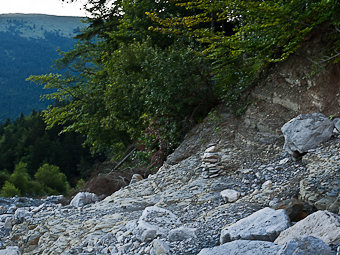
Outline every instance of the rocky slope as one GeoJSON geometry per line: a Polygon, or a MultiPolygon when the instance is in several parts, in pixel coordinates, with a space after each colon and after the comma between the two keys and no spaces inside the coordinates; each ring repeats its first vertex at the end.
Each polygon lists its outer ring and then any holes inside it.
{"type": "Polygon", "coordinates": [[[322,39],[316,35],[310,38],[305,47],[277,68],[252,91],[252,105],[242,117],[236,118],[220,107],[210,114],[205,121],[192,130],[178,149],[171,155],[157,173],[121,189],[103,200],[80,207],[44,204],[39,207],[24,207],[20,220],[10,214],[3,216],[3,229],[7,218],[13,221],[8,235],[3,238],[3,252],[16,254],[47,254],[201,254],[293,254],[288,251],[300,250],[300,254],[340,254],[339,184],[340,180],[340,139],[336,131],[330,140],[311,150],[298,161],[282,150],[284,139],[280,129],[284,123],[301,113],[322,112],[327,115],[340,115],[340,64],[333,65],[313,76],[308,75],[312,65],[308,59],[313,56],[322,39]]]}

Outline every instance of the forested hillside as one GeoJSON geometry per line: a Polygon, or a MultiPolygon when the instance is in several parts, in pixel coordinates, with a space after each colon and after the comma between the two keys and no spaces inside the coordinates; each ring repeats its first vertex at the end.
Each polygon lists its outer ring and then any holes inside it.
{"type": "Polygon", "coordinates": [[[248,1],[161,1],[142,0],[134,1],[102,1],[88,0],[87,9],[91,15],[87,29],[78,36],[79,41],[75,49],[65,54],[58,61],[59,68],[69,68],[70,72],[64,75],[52,74],[31,77],[30,80],[44,85],[46,89],[58,89],[56,93],[51,93],[48,97],[68,104],[51,108],[43,114],[49,128],[59,123],[67,123],[63,131],[75,131],[86,135],[86,143],[94,150],[118,155],[132,146],[138,149],[136,154],[152,163],[161,160],[177,146],[191,127],[202,120],[213,106],[219,103],[226,104],[234,114],[242,114],[248,105],[247,94],[255,81],[261,79],[273,64],[284,60],[291,54],[295,52],[313,29],[322,26],[328,27],[330,31],[326,36],[330,46],[310,61],[315,61],[314,75],[320,67],[329,63],[339,61],[340,36],[339,27],[340,23],[339,14],[340,4],[338,0],[318,1],[303,0],[248,1]]]}
{"type": "Polygon", "coordinates": [[[50,102],[40,100],[40,97],[43,92],[39,87],[31,84],[25,80],[30,75],[38,75],[51,72],[57,70],[52,68],[53,62],[58,56],[57,49],[64,51],[71,50],[76,42],[73,38],[83,25],[78,17],[58,17],[43,15],[4,14],[0,16],[0,119],[0,123],[5,121],[8,117],[14,119],[20,116],[20,113],[28,114],[34,109],[45,109],[50,102]]]}
{"type": "MultiPolygon", "coordinates": [[[[110,163],[132,163],[129,168],[143,168],[148,174],[161,166],[167,155],[177,147],[191,128],[202,121],[215,106],[221,104],[228,108],[231,114],[241,115],[251,103],[248,97],[250,89],[259,81],[264,78],[273,65],[286,59],[293,54],[315,29],[324,28],[327,46],[310,60],[314,64],[309,75],[316,75],[321,69],[329,64],[340,60],[340,20],[339,16],[340,4],[338,0],[303,1],[299,0],[286,1],[282,0],[268,1],[162,1],[141,0],[133,1],[103,1],[89,0],[86,6],[91,18],[87,18],[87,27],[78,34],[76,46],[56,60],[55,65],[58,71],[41,75],[32,74],[29,80],[43,86],[46,90],[45,98],[54,101],[54,105],[43,111],[42,115],[47,129],[53,130],[57,128],[59,134],[78,133],[84,137],[84,144],[88,146],[94,154],[99,153],[106,156],[110,163]]],[[[37,144],[30,145],[22,143],[24,153],[10,161],[11,166],[6,166],[16,173],[16,167],[23,168],[19,161],[27,162],[25,168],[30,172],[27,178],[37,178],[35,172],[41,163],[56,164],[52,154],[33,166],[28,165],[34,162],[24,157],[35,150],[41,151],[41,145],[37,144]]],[[[78,167],[70,172],[69,168],[60,165],[61,169],[70,176],[80,174],[78,167]]],[[[45,38],[53,37],[51,41],[56,41],[56,34],[44,33],[45,38]]],[[[67,160],[58,155],[59,160],[66,164],[67,160]]],[[[16,153],[20,149],[10,147],[16,153]]],[[[2,139],[8,139],[9,135],[5,134],[2,139]]]]}
{"type": "Polygon", "coordinates": [[[80,179],[88,176],[93,164],[100,161],[103,158],[98,155],[91,155],[88,149],[82,146],[84,139],[81,135],[73,133],[59,135],[62,128],[57,126],[49,130],[46,130],[46,125],[42,119],[40,113],[35,111],[25,118],[23,115],[12,122],[8,121],[0,125],[0,185],[2,188],[0,195],[5,196],[23,195],[37,196],[49,194],[67,193],[70,189],[70,184],[74,187],[80,179]]]}

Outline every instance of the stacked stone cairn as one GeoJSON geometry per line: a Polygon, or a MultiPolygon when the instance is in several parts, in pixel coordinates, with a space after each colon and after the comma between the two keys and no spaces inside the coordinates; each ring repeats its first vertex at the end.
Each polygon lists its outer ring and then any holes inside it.
{"type": "Polygon", "coordinates": [[[217,149],[216,145],[212,144],[204,151],[204,152],[202,156],[201,157],[202,164],[201,165],[198,169],[202,170],[202,177],[205,178],[212,178],[220,176],[225,174],[225,168],[222,164],[222,157],[220,153],[217,149]]]}

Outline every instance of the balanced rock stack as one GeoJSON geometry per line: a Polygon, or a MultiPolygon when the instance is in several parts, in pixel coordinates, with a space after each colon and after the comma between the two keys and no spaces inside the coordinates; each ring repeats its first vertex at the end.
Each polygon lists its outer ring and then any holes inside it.
{"type": "Polygon", "coordinates": [[[223,165],[222,164],[221,157],[222,159],[220,152],[218,152],[216,145],[211,145],[206,149],[201,157],[202,165],[198,168],[202,170],[202,177],[205,178],[212,178],[217,177],[224,174],[225,173],[225,169],[223,165]]]}

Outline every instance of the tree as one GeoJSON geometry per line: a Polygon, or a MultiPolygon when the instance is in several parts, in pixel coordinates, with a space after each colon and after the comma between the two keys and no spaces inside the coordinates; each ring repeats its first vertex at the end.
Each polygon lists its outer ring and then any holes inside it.
{"type": "Polygon", "coordinates": [[[78,37],[80,41],[74,50],[64,54],[63,58],[57,61],[57,65],[61,68],[69,67],[70,72],[64,75],[52,74],[41,76],[32,76],[30,80],[44,85],[46,89],[53,88],[58,90],[47,97],[55,100],[66,103],[52,108],[44,112],[44,118],[49,128],[57,124],[67,124],[62,132],[74,131],[87,135],[86,143],[92,147],[93,151],[102,151],[118,155],[126,150],[132,144],[140,142],[155,148],[159,148],[161,143],[165,145],[165,150],[170,151],[176,146],[188,128],[204,116],[207,112],[216,102],[213,91],[209,71],[209,64],[199,52],[198,45],[194,43],[192,39],[174,35],[163,35],[148,28],[157,24],[144,13],[151,10],[162,16],[171,13],[175,15],[186,12],[185,8],[174,5],[171,1],[130,0],[128,1],[115,1],[113,6],[109,7],[105,5],[106,1],[88,1],[94,5],[89,9],[94,16],[89,19],[89,27],[78,37]]]}
{"type": "MultiPolygon", "coordinates": [[[[224,100],[229,105],[239,102],[249,86],[273,63],[285,60],[288,56],[296,51],[307,34],[316,27],[325,22],[335,26],[340,24],[339,14],[340,4],[338,0],[331,0],[327,1],[297,0],[288,1],[284,0],[267,1],[249,0],[225,0],[217,1],[203,0],[199,1],[173,0],[180,6],[194,11],[192,15],[181,16],[162,18],[156,13],[147,13],[151,18],[159,23],[159,27],[152,27],[151,29],[165,33],[183,34],[194,37],[200,42],[204,43],[207,47],[206,51],[213,64],[213,75],[217,85],[216,90],[218,97],[224,100]],[[214,26],[208,27],[204,25],[209,23],[213,24],[217,22],[222,26],[229,24],[233,29],[232,33],[225,29],[219,29],[214,26]]],[[[340,48],[340,44],[336,43],[332,53],[339,59],[339,55],[334,53],[340,48]]]]}
{"type": "Polygon", "coordinates": [[[67,181],[66,175],[61,172],[60,173],[59,167],[53,165],[45,164],[38,169],[34,176],[37,181],[42,185],[43,189],[46,194],[66,194],[69,189],[69,185],[67,181]]]}

